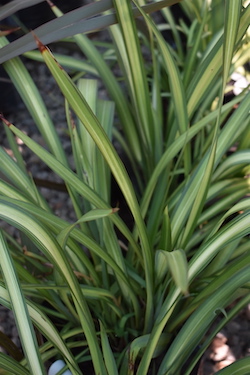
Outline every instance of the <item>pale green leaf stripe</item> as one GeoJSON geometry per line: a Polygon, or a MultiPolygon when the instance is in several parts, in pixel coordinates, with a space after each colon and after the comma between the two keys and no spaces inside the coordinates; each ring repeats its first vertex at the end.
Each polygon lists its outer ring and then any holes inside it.
{"type": "Polygon", "coordinates": [[[6,181],[0,180],[0,191],[1,195],[5,196],[22,201],[30,202],[30,201],[27,197],[22,194],[17,190],[10,185],[5,182],[6,181]]]}
{"type": "Polygon", "coordinates": [[[131,2],[127,0],[114,0],[114,4],[117,14],[118,23],[123,37],[123,41],[125,45],[124,58],[122,53],[121,58],[129,63],[125,65],[127,77],[128,77],[130,85],[130,89],[132,93],[135,105],[135,110],[138,116],[140,128],[140,135],[142,140],[145,144],[146,149],[145,151],[147,156],[154,157],[154,152],[151,147],[155,144],[154,140],[155,136],[153,126],[153,117],[151,107],[151,100],[150,100],[146,74],[141,52],[134,19],[132,13],[131,2]]]}
{"type": "MultiPolygon", "coordinates": [[[[97,25],[95,16],[94,21],[85,19],[112,8],[112,0],[102,0],[101,2],[89,4],[65,15],[63,18],[59,18],[55,20],[50,21],[34,30],[35,33],[42,39],[44,43],[48,43],[73,35],[87,31],[87,29],[92,30],[96,30],[96,26],[101,24],[101,21],[104,20],[104,26],[107,22],[108,25],[115,21],[115,16],[109,17],[105,16],[100,19],[97,25]],[[82,32],[79,28],[79,22],[77,21],[84,19],[82,23],[82,32]]],[[[10,59],[23,53],[36,48],[33,36],[29,33],[13,42],[6,48],[9,52],[7,58],[5,61],[10,59]]],[[[6,54],[1,51],[0,56],[4,56],[6,54]]],[[[2,14],[2,18],[6,16],[2,14]]],[[[3,61],[0,61],[1,64],[3,61]]]]}
{"type": "MultiPolygon", "coordinates": [[[[187,222],[185,226],[183,237],[179,243],[179,247],[185,248],[186,245],[193,232],[205,201],[207,192],[212,175],[216,152],[217,140],[217,135],[215,134],[210,154],[204,170],[204,174],[200,173],[201,181],[198,185],[199,187],[195,200],[189,199],[189,192],[186,193],[182,200],[183,201],[189,201],[192,205],[191,211],[187,210],[183,210],[177,214],[180,217],[185,217],[185,215],[189,214],[187,222]]],[[[223,71],[224,73],[219,108],[219,113],[217,119],[217,124],[215,130],[217,134],[216,128],[219,128],[220,113],[221,111],[223,94],[230,68],[233,51],[235,47],[235,42],[237,34],[241,7],[241,0],[233,1],[232,9],[228,9],[228,13],[234,11],[233,18],[227,14],[228,18],[225,19],[225,28],[223,48],[223,71]],[[233,26],[229,23],[234,21],[233,26]],[[235,9],[236,4],[239,6],[235,9]]],[[[178,224],[179,231],[177,235],[181,232],[182,226],[178,224]]],[[[230,8],[231,0],[229,0],[226,6],[230,8]]],[[[179,208],[183,208],[181,204],[179,208]]],[[[175,223],[174,218],[173,221],[175,223]]]]}
{"type": "Polygon", "coordinates": [[[145,20],[148,26],[153,32],[155,36],[161,51],[162,61],[165,68],[168,74],[168,77],[171,90],[171,94],[173,99],[175,114],[177,119],[178,127],[181,134],[188,130],[189,124],[187,110],[187,106],[184,88],[180,75],[179,71],[167,44],[163,37],[157,29],[151,20],[146,14],[143,10],[143,8],[138,8],[145,20]]]}
{"type": "MultiPolygon", "coordinates": [[[[218,222],[214,226],[212,231],[207,239],[207,240],[211,238],[218,230],[226,219],[233,214],[239,213],[241,211],[245,211],[250,209],[250,198],[246,198],[246,199],[241,200],[228,210],[218,222]]],[[[242,196],[241,197],[242,199],[242,196]]]]}
{"type": "Polygon", "coordinates": [[[231,193],[234,189],[233,190],[234,184],[240,185],[239,186],[239,188],[241,188],[246,185],[245,184],[244,180],[242,185],[242,178],[238,178],[232,177],[234,178],[216,181],[210,186],[207,197],[207,202],[208,202],[219,196],[224,195],[224,193],[229,191],[230,189],[231,193]]]}
{"type": "MultiPolygon", "coordinates": [[[[179,323],[185,320],[185,317],[188,317],[195,309],[198,306],[210,295],[212,295],[214,291],[218,289],[224,282],[237,272],[248,264],[250,260],[249,253],[245,252],[244,256],[238,258],[238,259],[226,266],[225,270],[222,272],[210,282],[208,281],[205,287],[201,290],[199,294],[197,294],[189,305],[187,309],[180,313],[177,319],[171,322],[172,323],[168,326],[170,331],[173,332],[176,327],[178,327],[179,323]]],[[[250,301],[250,293],[247,297],[247,302],[250,301]]],[[[228,315],[233,314],[231,309],[228,315]]],[[[240,300],[240,304],[243,304],[243,300],[240,300]]]]}
{"type": "MultiPolygon", "coordinates": [[[[83,125],[80,124],[79,129],[82,145],[87,163],[86,163],[89,168],[84,167],[88,176],[88,181],[90,185],[100,196],[109,201],[110,170],[104,159],[93,140],[83,125]]],[[[97,80],[82,79],[78,81],[78,88],[85,98],[92,111],[98,118],[104,120],[101,124],[107,134],[109,139],[111,139],[113,120],[113,107],[98,105],[103,102],[97,100],[97,80]],[[107,110],[111,108],[111,113],[107,110]],[[105,115],[103,112],[105,109],[105,115]]],[[[107,250],[116,263],[126,275],[127,272],[121,250],[114,229],[110,220],[103,220],[96,223],[99,232],[101,244],[103,242],[107,250]]],[[[117,209],[110,210],[92,210],[81,218],[78,222],[79,223],[103,217],[117,211],[117,209]]],[[[130,300],[131,291],[118,276],[118,281],[124,296],[129,302],[130,300]]],[[[63,234],[59,234],[61,240],[63,234]]],[[[113,104],[109,103],[106,101],[107,104],[113,104]]]]}
{"type": "Polygon", "coordinates": [[[30,375],[30,372],[22,366],[15,360],[8,355],[1,352],[0,353],[0,366],[1,370],[5,370],[9,372],[6,374],[17,375],[30,375]]]}
{"type": "Polygon", "coordinates": [[[191,230],[193,226],[191,220],[193,221],[197,215],[197,210],[200,209],[200,204],[199,199],[203,199],[203,194],[199,195],[200,190],[202,187],[206,189],[208,185],[202,186],[206,181],[205,175],[211,170],[207,170],[207,165],[209,165],[210,159],[208,152],[203,158],[194,172],[192,176],[185,186],[174,211],[171,217],[171,232],[172,236],[173,246],[180,246],[182,239],[181,240],[180,235],[184,227],[185,227],[184,237],[191,233],[186,232],[191,230]],[[197,200],[199,207],[194,207],[197,200]],[[187,220],[189,224],[185,226],[187,220]]]}
{"type": "MultiPolygon", "coordinates": [[[[196,73],[191,82],[188,88],[187,97],[189,98],[188,103],[188,114],[191,116],[203,98],[205,93],[214,81],[222,68],[223,50],[223,34],[213,47],[210,52],[203,60],[198,68],[196,73]]],[[[236,42],[237,43],[241,40],[245,33],[245,32],[249,25],[250,13],[250,5],[242,12],[239,27],[236,42]]]]}
{"type": "MultiPolygon", "coordinates": [[[[17,212],[16,217],[18,216],[19,211],[28,212],[27,215],[31,214],[36,216],[43,224],[52,228],[52,232],[57,233],[63,229],[68,225],[61,219],[53,215],[46,212],[40,208],[28,203],[18,202],[9,198],[0,198],[0,217],[7,221],[10,220],[9,213],[11,207],[17,212]]],[[[133,303],[137,316],[138,318],[138,301],[133,289],[126,275],[122,272],[121,268],[117,265],[112,257],[95,242],[90,238],[85,235],[80,229],[74,228],[70,234],[73,238],[81,243],[90,249],[94,253],[102,259],[113,269],[116,275],[122,279],[122,281],[128,285],[130,292],[130,297],[133,303]]],[[[15,220],[15,215],[14,213],[12,222],[14,225],[18,225],[15,220]]],[[[19,225],[20,226],[22,224],[22,220],[19,225]]]]}
{"type": "Polygon", "coordinates": [[[236,46],[236,42],[241,14],[242,0],[227,0],[225,3],[225,22],[224,31],[223,54],[223,88],[225,88],[229,74],[233,55],[236,46]]]}
{"type": "Polygon", "coordinates": [[[190,281],[199,274],[212,259],[220,249],[228,244],[235,239],[240,238],[246,236],[250,234],[250,210],[246,210],[243,214],[238,215],[238,217],[230,222],[224,227],[213,237],[197,251],[191,260],[189,264],[189,279],[190,281]]]}
{"type": "MultiPolygon", "coordinates": [[[[43,137],[50,149],[53,154],[62,162],[67,166],[67,160],[63,148],[56,131],[43,100],[28,71],[22,62],[20,58],[15,58],[4,63],[3,66],[17,90],[29,111],[32,117],[43,137]]],[[[6,38],[2,37],[0,39],[0,47],[5,46],[8,42],[6,38]]]]}
{"type": "MultiPolygon", "coordinates": [[[[85,19],[96,15],[112,8],[113,4],[111,0],[103,0],[89,4],[67,14],[63,17],[50,21],[34,30],[35,34],[42,40],[42,42],[47,44],[64,38],[78,34],[105,28],[117,22],[117,18],[114,14],[104,15],[106,16],[95,17],[92,19],[85,19]]],[[[29,51],[37,47],[36,46],[33,36],[29,33],[15,41],[1,50],[0,51],[0,63],[2,63],[25,52],[29,51]]],[[[164,0],[159,2],[149,4],[144,7],[145,11],[149,13],[160,9],[165,6],[173,5],[181,0],[164,0]]],[[[139,12],[135,9],[133,9],[134,16],[138,16],[139,12]]]]}
{"type": "Polygon", "coordinates": [[[70,265],[65,255],[54,238],[48,233],[45,227],[31,216],[21,210],[16,210],[12,205],[4,206],[2,203],[1,216],[8,222],[10,222],[26,233],[42,252],[44,252],[47,256],[57,268],[62,277],[66,280],[69,285],[77,312],[82,325],[83,330],[86,336],[90,350],[94,367],[96,372],[105,375],[107,375],[104,369],[104,365],[97,339],[93,321],[88,306],[84,298],[78,283],[70,265]]]}
{"type": "MultiPolygon", "coordinates": [[[[184,145],[188,142],[200,131],[206,126],[209,122],[214,120],[218,114],[218,109],[205,117],[197,123],[190,127],[185,133],[180,135],[168,149],[164,152],[155,169],[149,181],[141,203],[141,210],[143,217],[146,215],[150,201],[152,195],[157,182],[160,175],[164,170],[169,162],[177,155],[184,145]]],[[[219,146],[223,141],[223,147],[219,147],[220,152],[217,156],[217,158],[221,157],[222,152],[227,148],[228,143],[228,138],[232,139],[236,126],[238,127],[237,116],[236,110],[235,113],[235,121],[231,123],[229,128],[225,127],[222,132],[224,136],[219,138],[219,146]],[[228,129],[230,132],[231,133],[227,136],[228,129]]],[[[241,108],[242,117],[247,115],[245,114],[248,110],[248,103],[246,99],[244,109],[242,105],[237,109],[241,108]]],[[[233,102],[227,104],[222,107],[222,113],[226,112],[229,108],[233,108],[232,107],[233,102]]],[[[238,103],[239,98],[240,97],[236,98],[238,103]]]]}
{"type": "MultiPolygon", "coordinates": [[[[54,345],[68,363],[69,367],[74,374],[80,375],[81,372],[72,354],[67,347],[64,342],[60,335],[57,331],[54,326],[45,314],[34,304],[30,301],[26,299],[26,303],[29,315],[33,323],[45,337],[49,340],[50,344],[54,345]]],[[[10,298],[8,292],[4,286],[0,281],[0,303],[6,307],[10,309],[10,298]]],[[[33,287],[35,288],[38,286],[34,285],[33,287]]],[[[2,366],[1,358],[0,363],[2,366]]]]}
{"type": "MultiPolygon", "coordinates": [[[[221,198],[220,199],[221,195],[217,196],[219,197],[218,202],[217,202],[212,205],[201,214],[197,222],[197,225],[203,225],[201,224],[215,217],[219,214],[225,213],[225,209],[226,209],[239,200],[241,200],[244,196],[250,192],[249,184],[247,184],[246,180],[243,179],[240,183],[232,182],[232,186],[233,192],[229,193],[228,196],[221,198]]],[[[216,222],[216,226],[214,228],[218,228],[218,224],[216,222]]]]}
{"type": "Polygon", "coordinates": [[[70,233],[75,226],[80,223],[85,222],[96,220],[102,218],[115,212],[111,209],[95,209],[90,211],[85,214],[78,220],[74,223],[73,224],[66,227],[58,234],[57,239],[60,245],[64,248],[66,244],[67,239],[70,233]]]}
{"type": "Polygon", "coordinates": [[[101,321],[99,321],[100,325],[101,340],[102,350],[104,358],[104,360],[108,373],[108,375],[118,375],[118,371],[114,356],[114,354],[111,349],[106,331],[105,332],[105,328],[101,321]]]}
{"type": "MultiPolygon", "coordinates": [[[[1,146],[0,148],[0,159],[1,161],[0,166],[0,170],[5,176],[5,177],[21,190],[23,197],[23,199],[28,200],[28,199],[37,204],[47,210],[48,210],[48,205],[44,199],[39,193],[35,187],[31,179],[27,175],[27,174],[22,171],[14,160],[7,154],[1,146]]],[[[20,192],[17,192],[12,186],[8,185],[12,191],[15,196],[20,196],[20,192]]],[[[7,186],[6,183],[0,181],[0,186],[6,189],[7,186]]]]}
{"type": "Polygon", "coordinates": [[[250,276],[249,267],[247,264],[245,268],[241,269],[230,277],[209,297],[206,300],[189,318],[184,325],[176,338],[168,350],[161,364],[158,375],[171,375],[177,370],[179,362],[185,363],[186,358],[191,354],[198,343],[204,335],[212,321],[215,319],[216,315],[215,313],[217,309],[224,308],[230,300],[233,293],[239,288],[250,281],[250,276]]]}
{"type": "MultiPolygon", "coordinates": [[[[17,213],[21,210],[25,210],[29,215],[32,214],[39,219],[42,223],[50,228],[52,233],[57,233],[63,229],[68,226],[66,222],[59,218],[53,215],[48,213],[41,209],[29,203],[24,203],[20,201],[15,201],[15,199],[1,197],[0,200],[0,208],[1,206],[0,217],[7,221],[9,217],[8,212],[9,207],[15,209],[17,213]]],[[[101,248],[97,243],[90,238],[85,235],[80,229],[74,228],[71,233],[70,236],[84,245],[89,248],[93,252],[107,263],[121,278],[129,284],[127,279],[125,275],[122,271],[116,264],[106,251],[101,248]]]]}
{"type": "Polygon", "coordinates": [[[163,213],[162,222],[162,230],[160,244],[159,242],[159,247],[165,250],[170,251],[172,248],[172,239],[171,226],[171,222],[170,220],[168,206],[166,206],[163,213]]]}
{"type": "MultiPolygon", "coordinates": [[[[91,64],[81,60],[74,58],[71,56],[64,55],[56,53],[54,55],[57,61],[65,68],[69,68],[69,69],[81,72],[89,73],[98,77],[99,77],[99,73],[97,69],[92,66],[91,64]]],[[[24,56],[32,60],[36,61],[43,62],[43,59],[39,51],[31,51],[29,52],[24,53],[24,56]]]]}
{"type": "MultiPolygon", "coordinates": [[[[80,287],[84,295],[85,296],[89,299],[97,299],[101,298],[105,300],[110,299],[114,301],[115,301],[115,297],[113,293],[109,291],[102,288],[98,288],[95,286],[90,286],[82,284],[80,284],[80,287]]],[[[65,289],[69,290],[68,286],[64,285],[59,285],[52,283],[43,284],[39,283],[40,284],[34,284],[30,283],[25,285],[22,281],[22,289],[24,290],[37,289],[42,290],[65,289]]],[[[121,313],[120,311],[118,315],[122,314],[121,313]]]]}
{"type": "Polygon", "coordinates": [[[28,362],[29,368],[31,373],[39,375],[45,375],[45,369],[39,353],[38,346],[33,328],[30,319],[25,301],[13,264],[9,251],[1,230],[0,231],[0,251],[1,255],[0,260],[1,267],[10,297],[13,310],[15,314],[15,318],[25,356],[28,362]]]}
{"type": "Polygon", "coordinates": [[[0,167],[1,172],[6,176],[9,181],[10,181],[24,193],[27,199],[27,197],[34,202],[36,202],[36,195],[33,190],[33,186],[30,179],[28,178],[27,174],[24,173],[14,161],[1,146],[0,149],[0,158],[1,162],[0,167]]]}
{"type": "MultiPolygon", "coordinates": [[[[215,327],[206,334],[206,339],[204,342],[202,339],[202,345],[201,343],[200,348],[195,354],[195,355],[191,357],[193,358],[189,365],[187,369],[185,369],[187,374],[191,374],[192,371],[195,366],[198,362],[198,361],[202,356],[205,352],[205,351],[210,345],[213,339],[216,335],[216,334],[222,330],[225,325],[229,322],[241,311],[247,306],[250,301],[250,295],[248,295],[237,301],[236,305],[232,308],[230,308],[230,311],[227,311],[227,316],[226,316],[221,319],[219,324],[216,324],[216,327],[215,327]]],[[[248,375],[248,372],[245,374],[243,375],[248,375]]]]}
{"type": "MultiPolygon", "coordinates": [[[[250,90],[243,98],[238,108],[233,113],[228,120],[226,124],[223,128],[220,133],[216,152],[216,156],[215,165],[218,165],[223,155],[228,149],[240,136],[244,130],[248,129],[249,125],[249,110],[250,90]]],[[[250,11],[250,5],[249,8],[250,11]]]]}
{"type": "Polygon", "coordinates": [[[140,237],[144,262],[145,275],[147,287],[146,286],[147,296],[145,328],[152,324],[153,304],[153,259],[144,222],[142,218],[139,206],[133,186],[131,181],[124,166],[107,136],[97,119],[89,107],[85,99],[66,73],[58,64],[48,50],[40,45],[45,62],[50,70],[62,92],[72,108],[95,142],[97,146],[106,160],[124,196],[127,202],[135,221],[138,231],[140,237]]]}
{"type": "Polygon", "coordinates": [[[21,170],[26,174],[27,174],[26,165],[22,154],[22,150],[20,150],[18,143],[14,135],[6,125],[4,128],[7,138],[9,146],[9,147],[12,151],[13,155],[12,157],[21,170]]]}
{"type": "Polygon", "coordinates": [[[0,165],[0,170],[5,177],[6,177],[7,181],[11,181],[21,192],[15,188],[8,184],[4,180],[0,181],[0,191],[4,191],[10,193],[14,198],[14,196],[19,199],[28,201],[29,200],[34,203],[48,211],[50,211],[49,206],[43,196],[39,192],[36,187],[33,181],[28,177],[11,157],[7,154],[1,146],[0,149],[0,158],[1,162],[0,165]]]}
{"type": "MultiPolygon", "coordinates": [[[[230,118],[226,125],[223,129],[219,137],[218,144],[216,152],[216,156],[215,163],[219,163],[219,159],[222,155],[222,152],[225,152],[228,148],[239,135],[239,122],[243,127],[247,125],[243,120],[245,119],[248,114],[249,108],[248,96],[250,96],[250,92],[244,99],[241,104],[238,108],[233,115],[233,119],[230,118]]],[[[175,240],[177,240],[181,231],[183,224],[188,216],[189,210],[192,206],[190,198],[191,196],[194,199],[199,185],[194,182],[195,180],[198,181],[202,178],[198,169],[193,177],[193,181],[189,183],[193,182],[194,190],[188,185],[190,193],[189,199],[182,199],[174,214],[174,221],[172,218],[172,234],[175,240]]],[[[164,154],[157,166],[153,175],[148,185],[144,198],[145,199],[147,193],[150,194],[150,190],[148,190],[152,182],[152,191],[157,181],[152,178],[156,177],[159,172],[163,170],[163,169],[158,170],[158,167],[161,168],[166,165],[165,162],[169,162],[175,155],[171,155],[171,151],[174,151],[175,147],[182,138],[184,143],[185,141],[184,135],[181,135],[175,142],[164,154]],[[165,164],[161,164],[162,161],[165,164]],[[163,158],[167,158],[164,160],[163,158]]],[[[202,123],[201,121],[196,125],[192,126],[188,132],[192,133],[195,127],[202,123]]],[[[148,206],[142,207],[143,211],[143,215],[148,206]]],[[[204,157],[203,163],[206,164],[206,157],[204,157]]],[[[201,163],[199,164],[200,171],[202,171],[201,163]]],[[[146,199],[150,199],[150,196],[148,195],[146,199]]],[[[183,195],[186,194],[184,190],[183,195]]],[[[143,200],[142,204],[144,204],[144,200],[143,200]]],[[[241,131],[245,130],[243,128],[241,131]]],[[[186,137],[189,138],[187,134],[186,137]]]]}
{"type": "MultiPolygon", "coordinates": [[[[191,236],[197,224],[197,220],[199,219],[200,215],[206,200],[207,191],[208,191],[213,170],[216,148],[216,143],[212,144],[212,149],[207,162],[204,168],[204,171],[201,171],[200,176],[201,178],[200,183],[198,183],[199,188],[196,196],[194,200],[189,200],[189,193],[187,192],[183,198],[183,201],[188,201],[193,204],[187,211],[183,210],[180,214],[181,216],[185,216],[185,212],[189,214],[185,227],[183,236],[179,245],[183,248],[185,248],[187,243],[191,236]]],[[[195,191],[195,185],[191,186],[195,191]]]]}
{"type": "Polygon", "coordinates": [[[188,265],[186,256],[185,252],[181,249],[180,249],[169,252],[168,251],[164,252],[165,256],[167,259],[168,266],[170,270],[172,277],[175,282],[177,286],[181,290],[184,295],[187,295],[188,291],[188,265]]]}
{"type": "Polygon", "coordinates": [[[240,165],[242,170],[244,166],[250,166],[250,150],[241,150],[243,151],[236,152],[230,156],[226,158],[226,159],[217,169],[214,173],[213,176],[213,180],[219,179],[220,180],[224,179],[236,170],[239,169],[239,165],[240,165]]]}
{"type": "MultiPolygon", "coordinates": [[[[189,272],[189,283],[197,276],[219,251],[223,247],[235,239],[246,236],[246,235],[250,234],[250,215],[248,211],[244,214],[240,215],[220,231],[209,241],[207,245],[201,247],[190,261],[189,272]]],[[[172,311],[175,307],[176,303],[180,297],[180,289],[175,287],[165,300],[159,313],[155,321],[154,327],[153,327],[149,344],[146,349],[140,364],[137,375],[144,375],[148,367],[154,351],[161,334],[168,320],[172,313],[172,311]]]]}
{"type": "MultiPolygon", "coordinates": [[[[29,148],[45,162],[47,166],[48,166],[66,182],[70,185],[74,187],[75,191],[76,191],[92,203],[95,207],[100,208],[109,209],[110,207],[106,202],[101,199],[99,195],[86,184],[73,172],[69,169],[64,166],[61,162],[55,159],[49,152],[44,149],[21,131],[11,124],[10,128],[29,148]]],[[[123,221],[116,215],[110,216],[119,229],[129,241],[134,250],[139,254],[138,246],[135,241],[131,233],[128,229],[123,221]]]]}
{"type": "Polygon", "coordinates": [[[221,370],[215,373],[217,374],[214,375],[249,375],[250,373],[250,358],[249,356],[238,360],[230,365],[221,370]]]}
{"type": "Polygon", "coordinates": [[[168,271],[168,265],[167,258],[165,253],[168,251],[164,250],[156,250],[155,255],[155,289],[161,283],[163,279],[166,275],[168,271]]]}
{"type": "Polygon", "coordinates": [[[76,43],[86,56],[96,68],[111,97],[115,102],[117,111],[123,125],[124,131],[138,162],[141,162],[142,158],[141,151],[141,144],[138,138],[138,135],[135,129],[134,119],[131,115],[131,112],[126,99],[125,98],[121,88],[114,75],[109,67],[106,63],[101,54],[93,44],[91,40],[85,35],[81,34],[82,35],[75,35],[74,39],[76,43]]]}

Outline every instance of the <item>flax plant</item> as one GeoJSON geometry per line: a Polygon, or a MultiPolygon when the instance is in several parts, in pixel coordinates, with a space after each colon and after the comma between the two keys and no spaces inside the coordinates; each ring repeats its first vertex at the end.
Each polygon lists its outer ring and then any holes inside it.
{"type": "MultiPolygon", "coordinates": [[[[4,36],[0,37],[0,61],[31,115],[44,140],[45,148],[20,129],[22,124],[12,124],[4,113],[0,116],[14,158],[1,145],[0,220],[16,228],[18,238],[12,238],[6,229],[0,231],[0,303],[13,311],[21,342],[21,349],[9,343],[9,339],[0,334],[0,344],[8,351],[0,354],[0,374],[46,374],[49,364],[59,357],[72,374],[133,375],[166,375],[191,374],[218,331],[249,302],[250,268],[249,242],[250,228],[250,176],[249,89],[225,102],[225,97],[232,72],[247,62],[246,50],[249,45],[250,6],[242,0],[215,1],[184,1],[180,4],[189,21],[175,21],[170,5],[179,1],[100,0],[63,15],[61,11],[50,3],[56,19],[11,42],[4,36]],[[28,59],[45,63],[65,98],[65,112],[74,166],[70,166],[60,138],[38,90],[21,58],[22,53],[28,59]],[[34,154],[62,180],[71,201],[76,219],[71,223],[59,217],[52,211],[26,167],[26,161],[16,143],[19,138],[34,154]],[[62,40],[75,46],[82,55],[81,60],[51,52],[46,44],[62,40]],[[108,30],[110,40],[106,43],[97,42],[88,35],[104,28],[108,30]],[[124,203],[115,207],[112,187],[116,184],[124,203]],[[107,91],[107,100],[98,99],[98,81],[107,91]],[[223,17],[214,19],[214,3],[222,9],[223,17]],[[161,29],[168,29],[167,41],[163,36],[161,29]],[[150,14],[159,10],[157,22],[150,14]],[[71,78],[64,68],[75,73],[71,78]]],[[[24,2],[16,0],[0,8],[0,19],[41,1],[31,0],[24,2]]],[[[217,374],[250,374],[250,358],[245,357],[217,374]]]]}

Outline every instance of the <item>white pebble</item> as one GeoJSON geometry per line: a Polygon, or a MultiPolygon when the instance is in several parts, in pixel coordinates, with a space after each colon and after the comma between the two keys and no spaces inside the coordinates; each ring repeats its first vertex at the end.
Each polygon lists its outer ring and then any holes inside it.
{"type": "MultiPolygon", "coordinates": [[[[55,375],[65,366],[65,362],[62,360],[58,360],[54,362],[50,367],[48,373],[48,375],[55,375]]],[[[71,371],[70,370],[66,370],[62,375],[72,375],[71,371]]]]}

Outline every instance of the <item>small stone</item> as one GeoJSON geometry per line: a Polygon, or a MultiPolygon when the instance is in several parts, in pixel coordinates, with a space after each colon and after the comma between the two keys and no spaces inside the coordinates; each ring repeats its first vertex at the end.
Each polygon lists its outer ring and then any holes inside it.
{"type": "Polygon", "coordinates": [[[223,346],[227,341],[227,338],[224,333],[220,332],[219,332],[213,340],[212,345],[211,344],[212,348],[215,348],[223,346]]]}
{"type": "Polygon", "coordinates": [[[211,359],[217,362],[220,361],[224,360],[227,356],[229,351],[229,346],[225,344],[224,345],[216,347],[213,351],[210,356],[211,359]]]}

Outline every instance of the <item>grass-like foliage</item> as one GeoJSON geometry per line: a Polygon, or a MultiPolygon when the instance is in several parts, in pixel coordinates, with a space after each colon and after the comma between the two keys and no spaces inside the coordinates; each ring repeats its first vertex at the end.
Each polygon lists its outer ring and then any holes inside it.
{"type": "MultiPolygon", "coordinates": [[[[242,0],[212,1],[183,1],[180,6],[187,18],[177,23],[168,5],[177,1],[148,2],[141,0],[101,0],[62,16],[58,8],[51,7],[59,18],[10,43],[4,35],[0,39],[0,60],[34,120],[46,144],[44,148],[18,129],[20,124],[11,124],[5,116],[1,116],[14,156],[13,160],[1,146],[0,219],[17,228],[20,234],[20,240],[12,239],[5,230],[0,233],[0,262],[1,266],[0,303],[14,311],[23,351],[9,345],[9,355],[0,353],[0,374],[46,374],[46,364],[58,358],[63,359],[72,374],[133,375],[167,375],[190,374],[216,333],[250,301],[249,287],[250,279],[250,211],[249,186],[250,162],[249,89],[225,103],[224,99],[231,73],[246,63],[249,44],[248,24],[250,17],[250,7],[242,0]],[[65,97],[65,110],[74,163],[71,168],[57,132],[37,89],[20,57],[22,53],[31,59],[44,61],[65,97]],[[25,161],[15,142],[15,135],[64,182],[77,218],[73,224],[58,217],[51,210],[25,166],[25,161]],[[83,53],[82,64],[68,56],[53,56],[44,44],[66,37],[83,53]],[[108,28],[111,42],[102,44],[102,49],[84,32],[108,28]],[[119,209],[113,204],[112,187],[115,181],[123,198],[119,209]],[[101,81],[110,100],[99,100],[96,80],[101,81]],[[71,79],[63,69],[64,65],[77,71],[79,80],[71,79]],[[160,8],[162,23],[154,21],[149,13],[160,8]],[[83,79],[84,73],[90,73],[97,79],[83,79]]],[[[250,374],[250,358],[234,363],[232,370],[222,370],[221,374],[250,374]]],[[[0,15],[12,14],[22,2],[16,0],[0,9],[0,15]]],[[[7,347],[8,340],[0,335],[0,344],[7,347]]],[[[36,2],[29,0],[24,5],[29,6],[36,2]]]]}

